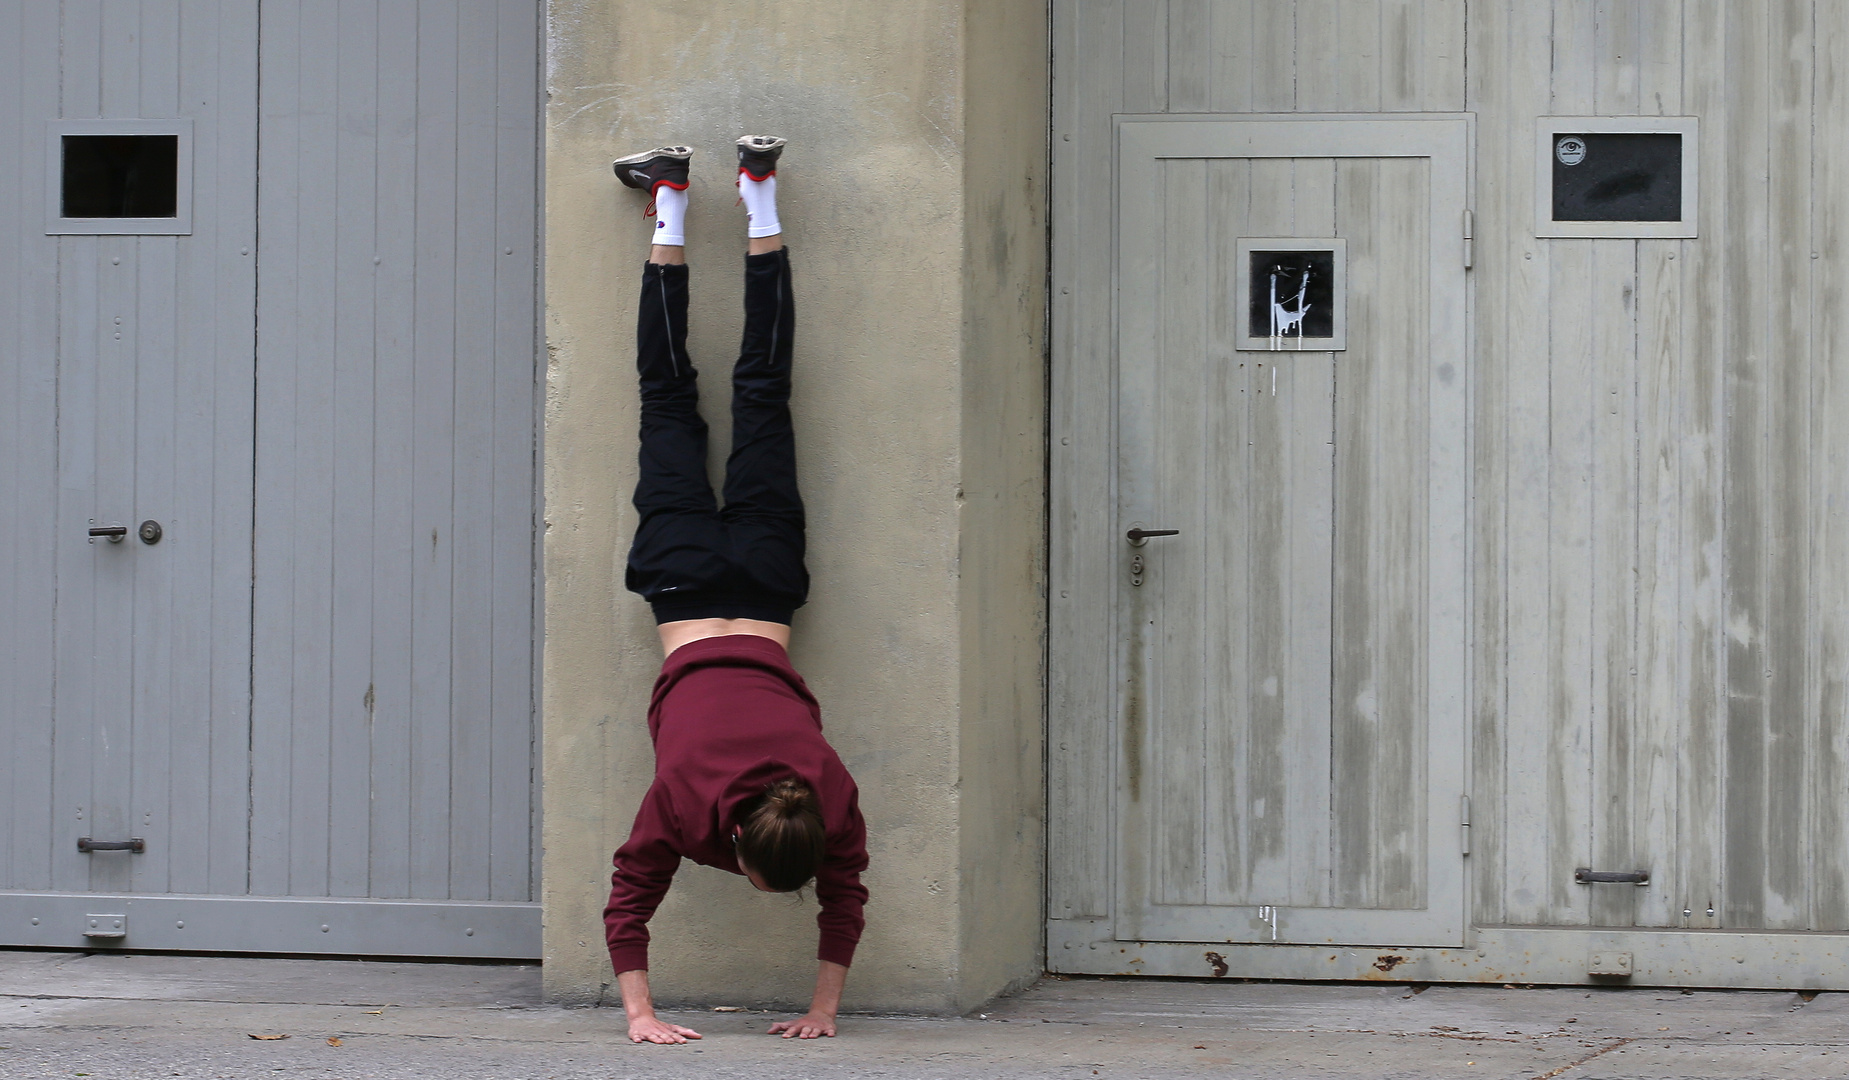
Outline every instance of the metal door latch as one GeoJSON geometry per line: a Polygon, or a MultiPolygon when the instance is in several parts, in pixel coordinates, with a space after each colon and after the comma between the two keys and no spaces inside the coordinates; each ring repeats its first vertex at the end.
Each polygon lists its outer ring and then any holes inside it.
{"type": "Polygon", "coordinates": [[[83,936],[93,939],[121,939],[126,937],[126,913],[113,913],[111,914],[89,914],[85,916],[86,923],[83,936]]]}
{"type": "Polygon", "coordinates": [[[121,543],[129,531],[125,525],[115,524],[98,526],[94,519],[90,519],[90,526],[88,530],[89,542],[93,544],[96,538],[103,537],[113,544],[121,543]]]}
{"type": "Polygon", "coordinates": [[[1131,585],[1136,586],[1142,586],[1146,567],[1143,557],[1139,554],[1132,557],[1130,569],[1131,575],[1131,585]]]}
{"type": "Polygon", "coordinates": [[[101,851],[127,851],[137,854],[145,853],[146,843],[144,838],[133,838],[121,841],[96,841],[89,837],[80,837],[77,841],[77,850],[86,854],[101,851]]]}
{"type": "Polygon", "coordinates": [[[1574,882],[1581,884],[1612,883],[1646,886],[1650,883],[1650,874],[1649,870],[1625,871],[1595,871],[1588,868],[1577,868],[1574,873],[1574,882]]]}

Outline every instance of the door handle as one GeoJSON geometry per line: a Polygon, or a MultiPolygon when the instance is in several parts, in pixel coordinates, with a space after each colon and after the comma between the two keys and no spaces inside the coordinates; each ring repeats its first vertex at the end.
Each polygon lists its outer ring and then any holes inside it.
{"type": "Polygon", "coordinates": [[[87,531],[90,538],[102,537],[107,538],[110,543],[117,544],[121,543],[129,531],[127,527],[122,525],[93,526],[87,531]]]}
{"type": "Polygon", "coordinates": [[[1149,530],[1137,527],[1129,530],[1126,534],[1126,538],[1132,546],[1139,547],[1143,546],[1149,538],[1156,537],[1179,535],[1180,530],[1172,529],[1163,529],[1149,530]]]}
{"type": "Polygon", "coordinates": [[[85,854],[101,851],[128,851],[138,854],[144,853],[147,845],[142,837],[123,841],[98,841],[88,837],[80,837],[77,841],[77,850],[85,854]]]}

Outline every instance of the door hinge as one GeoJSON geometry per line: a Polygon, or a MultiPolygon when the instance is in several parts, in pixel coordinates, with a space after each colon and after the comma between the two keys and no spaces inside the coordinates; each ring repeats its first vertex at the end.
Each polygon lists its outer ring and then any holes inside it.
{"type": "Polygon", "coordinates": [[[1461,854],[1468,856],[1471,852],[1471,838],[1470,834],[1471,826],[1470,799],[1468,795],[1460,796],[1460,834],[1461,854]]]}
{"type": "Polygon", "coordinates": [[[1468,270],[1473,268],[1474,254],[1474,216],[1471,210],[1465,209],[1462,214],[1462,247],[1463,267],[1468,270]]]}

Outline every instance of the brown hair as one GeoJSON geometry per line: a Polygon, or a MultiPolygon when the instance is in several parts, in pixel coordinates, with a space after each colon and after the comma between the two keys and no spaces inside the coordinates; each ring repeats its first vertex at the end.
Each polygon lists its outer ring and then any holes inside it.
{"type": "Polygon", "coordinates": [[[799,779],[787,778],[768,784],[763,795],[745,806],[742,813],[736,851],[742,868],[755,873],[766,888],[775,892],[794,892],[813,878],[824,854],[826,839],[818,800],[813,790],[799,779]]]}

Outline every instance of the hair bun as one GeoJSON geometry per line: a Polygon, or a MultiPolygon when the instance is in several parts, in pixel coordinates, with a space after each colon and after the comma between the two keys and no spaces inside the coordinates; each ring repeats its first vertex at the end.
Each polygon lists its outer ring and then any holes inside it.
{"type": "Polygon", "coordinates": [[[765,807],[778,818],[786,819],[802,815],[805,811],[819,814],[818,800],[813,790],[803,781],[793,778],[784,778],[771,783],[765,790],[765,807]]]}

